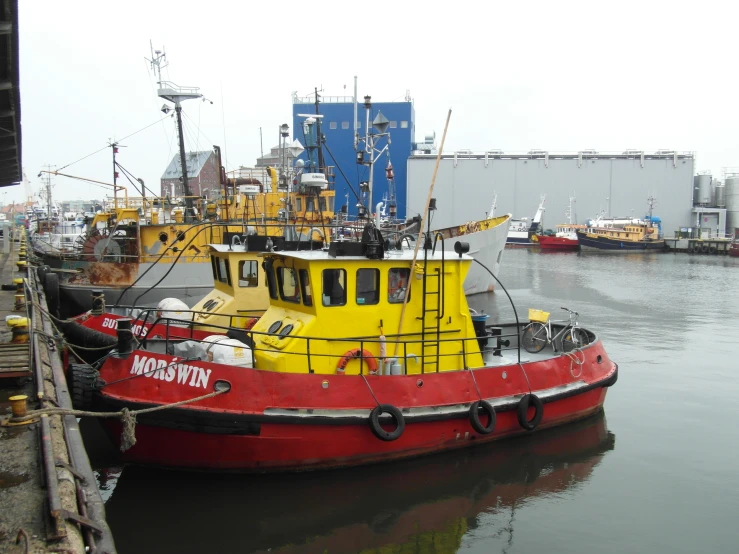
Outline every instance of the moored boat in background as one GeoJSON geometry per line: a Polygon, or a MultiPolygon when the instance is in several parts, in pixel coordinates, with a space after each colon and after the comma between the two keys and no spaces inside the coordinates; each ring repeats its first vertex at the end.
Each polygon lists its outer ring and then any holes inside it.
{"type": "Polygon", "coordinates": [[[637,251],[664,251],[666,247],[664,239],[660,232],[660,220],[651,215],[655,200],[651,195],[648,200],[649,206],[649,215],[643,219],[635,218],[605,218],[601,216],[590,222],[585,230],[577,230],[576,232],[581,250],[586,251],[622,252],[637,251]]]}
{"type": "Polygon", "coordinates": [[[533,219],[529,222],[528,218],[512,219],[510,225],[507,236],[506,246],[510,248],[523,247],[530,247],[538,245],[536,234],[539,230],[542,223],[546,194],[541,196],[541,201],[533,219]]]}

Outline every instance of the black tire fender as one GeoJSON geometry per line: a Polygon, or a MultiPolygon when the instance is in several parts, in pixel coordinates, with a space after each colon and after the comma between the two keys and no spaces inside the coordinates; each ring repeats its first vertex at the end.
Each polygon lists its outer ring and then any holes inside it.
{"type": "Polygon", "coordinates": [[[40,265],[36,270],[38,278],[38,281],[43,285],[45,282],[45,278],[48,273],[50,273],[51,268],[47,265],[40,265]]]}
{"type": "Polygon", "coordinates": [[[369,419],[370,427],[374,435],[381,440],[386,441],[393,441],[400,437],[404,431],[405,427],[405,420],[400,410],[394,406],[389,404],[380,404],[371,411],[369,419]],[[397,427],[392,431],[386,431],[380,424],[379,418],[383,413],[390,414],[395,421],[397,427]]]}
{"type": "Polygon", "coordinates": [[[534,394],[530,393],[531,394],[526,394],[520,399],[517,411],[518,421],[522,428],[528,431],[534,430],[540,423],[543,417],[543,412],[544,410],[542,401],[534,394]],[[528,410],[530,406],[534,407],[535,413],[531,420],[528,419],[528,410]]]}
{"type": "Polygon", "coordinates": [[[57,274],[49,272],[45,276],[43,287],[44,292],[46,296],[46,302],[49,312],[54,315],[58,315],[60,306],[59,302],[60,296],[59,279],[57,274]]]}
{"type": "Polygon", "coordinates": [[[71,382],[71,394],[74,408],[81,410],[90,410],[93,405],[93,395],[95,390],[99,389],[99,372],[87,364],[82,364],[70,363],[68,370],[69,381],[71,382]]]}
{"type": "Polygon", "coordinates": [[[709,248],[709,253],[713,255],[717,254],[717,247],[713,245],[712,244],[709,248]]]}
{"type": "Polygon", "coordinates": [[[481,434],[489,434],[493,432],[496,424],[496,413],[492,405],[485,400],[480,400],[472,403],[469,414],[470,423],[475,431],[481,434]],[[483,425],[479,413],[480,409],[488,415],[488,422],[487,426],[483,425]]]}

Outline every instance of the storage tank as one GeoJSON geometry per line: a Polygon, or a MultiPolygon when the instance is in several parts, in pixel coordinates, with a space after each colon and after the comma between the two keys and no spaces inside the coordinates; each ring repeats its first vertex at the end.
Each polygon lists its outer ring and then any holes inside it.
{"type": "Polygon", "coordinates": [[[725,178],[725,200],[727,220],[727,234],[734,234],[735,236],[739,236],[737,232],[739,228],[739,176],[725,178]]]}
{"type": "Polygon", "coordinates": [[[711,186],[712,178],[710,174],[704,175],[697,175],[694,181],[697,195],[694,199],[696,205],[707,206],[711,203],[711,186]]]}
{"type": "Polygon", "coordinates": [[[711,201],[710,206],[715,207],[716,205],[716,191],[717,187],[718,179],[714,178],[712,178],[711,185],[711,201]]]}
{"type": "Polygon", "coordinates": [[[716,187],[716,208],[726,208],[725,191],[725,186],[723,182],[717,180],[716,187]]]}

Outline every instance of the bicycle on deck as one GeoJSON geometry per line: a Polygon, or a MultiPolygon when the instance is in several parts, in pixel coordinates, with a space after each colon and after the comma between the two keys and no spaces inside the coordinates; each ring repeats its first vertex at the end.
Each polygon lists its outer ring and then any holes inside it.
{"type": "Polygon", "coordinates": [[[551,344],[554,351],[568,352],[586,345],[588,341],[587,334],[579,325],[577,321],[578,312],[562,307],[561,309],[567,311],[570,319],[552,321],[549,317],[550,313],[539,310],[529,309],[529,318],[532,322],[524,326],[521,337],[521,344],[528,353],[538,353],[546,346],[551,344]],[[564,324],[560,330],[554,332],[552,324],[564,324]]]}

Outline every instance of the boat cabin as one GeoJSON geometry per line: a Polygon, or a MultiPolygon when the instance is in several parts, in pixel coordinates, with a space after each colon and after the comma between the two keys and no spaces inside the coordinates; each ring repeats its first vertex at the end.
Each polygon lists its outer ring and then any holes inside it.
{"type": "Polygon", "coordinates": [[[334,241],[327,250],[300,252],[275,252],[262,254],[270,306],[253,328],[255,367],[262,370],[293,373],[348,374],[419,374],[483,366],[483,361],[463,287],[472,258],[463,253],[444,252],[439,248],[420,252],[414,266],[412,249],[382,251],[367,243],[334,241]]]}
{"type": "Polygon", "coordinates": [[[622,226],[596,227],[590,227],[586,230],[588,234],[599,237],[605,237],[617,240],[630,241],[635,241],[658,240],[658,228],[649,226],[647,222],[637,223],[632,222],[622,226]]]}

